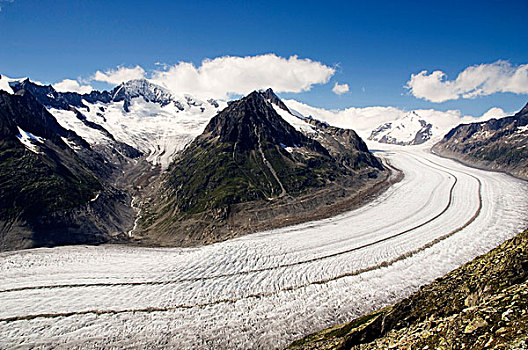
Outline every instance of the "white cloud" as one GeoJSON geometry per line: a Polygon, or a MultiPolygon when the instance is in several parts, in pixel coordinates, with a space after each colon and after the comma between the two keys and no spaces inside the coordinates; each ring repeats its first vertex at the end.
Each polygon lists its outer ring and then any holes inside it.
{"type": "MultiPolygon", "coordinates": [[[[344,128],[354,129],[361,137],[366,138],[370,135],[371,131],[383,123],[391,122],[405,117],[409,112],[395,107],[385,107],[377,106],[361,108],[350,107],[345,109],[331,110],[310,106],[298,101],[289,99],[291,100],[283,100],[288,107],[306,116],[311,116],[317,119],[327,122],[332,125],[344,128]]],[[[484,121],[494,117],[501,117],[506,115],[502,109],[494,107],[489,110],[481,116],[476,117],[468,115],[464,115],[458,110],[439,111],[432,109],[424,109],[414,110],[418,115],[438,128],[442,132],[446,132],[461,123],[467,123],[484,121]]]]}
{"type": "Polygon", "coordinates": [[[337,81],[332,89],[332,90],[335,94],[340,95],[341,95],[349,91],[349,85],[347,84],[338,84],[337,81]]]}
{"type": "Polygon", "coordinates": [[[109,69],[104,72],[98,71],[93,75],[92,80],[105,82],[116,85],[130,80],[145,78],[146,74],[145,70],[138,65],[136,67],[130,68],[119,66],[115,69],[109,69]]]}
{"type": "Polygon", "coordinates": [[[504,117],[508,115],[503,109],[496,107],[492,107],[494,108],[491,108],[480,117],[481,121],[483,121],[495,118],[495,119],[504,117]]]}
{"type": "Polygon", "coordinates": [[[314,84],[326,84],[335,73],[335,69],[313,60],[296,56],[285,58],[272,54],[241,57],[227,56],[203,60],[198,68],[189,62],[181,62],[166,69],[155,71],[151,79],[155,83],[163,86],[177,93],[188,93],[193,95],[225,99],[234,94],[247,94],[253,90],[270,87],[277,92],[298,92],[310,90],[314,84]]]}
{"type": "Polygon", "coordinates": [[[344,128],[350,128],[360,133],[363,138],[366,132],[368,137],[370,131],[382,123],[400,118],[406,113],[404,111],[394,107],[385,107],[377,106],[361,108],[351,107],[344,109],[335,109],[331,110],[310,106],[295,100],[284,100],[287,106],[306,116],[312,116],[317,119],[327,122],[332,125],[344,128]]]}
{"type": "Polygon", "coordinates": [[[506,61],[499,61],[489,64],[482,64],[468,67],[458,75],[455,80],[447,80],[447,75],[441,71],[435,71],[429,74],[424,70],[417,74],[412,74],[410,79],[405,86],[415,97],[420,98],[434,102],[443,102],[449,100],[455,100],[461,98],[473,98],[477,96],[481,96],[493,94],[499,92],[509,92],[519,94],[528,94],[528,64],[514,66],[510,63],[506,61]]]}
{"type": "Polygon", "coordinates": [[[54,89],[59,92],[77,92],[81,94],[89,93],[94,89],[89,85],[80,85],[78,81],[70,79],[65,79],[59,83],[53,84],[54,89]]]}

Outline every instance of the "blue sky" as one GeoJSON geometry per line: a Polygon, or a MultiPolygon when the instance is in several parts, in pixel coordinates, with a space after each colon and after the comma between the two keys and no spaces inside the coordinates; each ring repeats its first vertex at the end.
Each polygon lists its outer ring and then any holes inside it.
{"type": "MultiPolygon", "coordinates": [[[[228,55],[244,57],[271,53],[286,58],[295,55],[318,62],[336,70],[328,83],[313,85],[309,91],[298,93],[280,93],[283,97],[296,99],[312,105],[327,108],[378,106],[393,106],[406,109],[431,108],[440,110],[459,109],[464,113],[478,115],[495,106],[511,112],[520,109],[528,100],[525,88],[505,88],[524,93],[500,92],[468,98],[449,99],[440,103],[417,97],[404,87],[414,73],[441,70],[451,81],[469,66],[491,64],[500,60],[508,61],[510,71],[528,63],[528,32],[525,19],[528,8],[526,1],[227,1],[64,1],[0,0],[0,73],[13,77],[28,76],[37,81],[55,83],[67,78],[87,80],[98,70],[103,71],[121,66],[129,67],[142,66],[145,70],[160,69],[155,63],[174,65],[181,61],[190,62],[199,67],[203,59],[228,55]],[[349,85],[349,91],[341,95],[333,94],[332,88],[336,82],[349,85]]],[[[90,85],[100,89],[109,85],[93,80],[90,85]]]]}

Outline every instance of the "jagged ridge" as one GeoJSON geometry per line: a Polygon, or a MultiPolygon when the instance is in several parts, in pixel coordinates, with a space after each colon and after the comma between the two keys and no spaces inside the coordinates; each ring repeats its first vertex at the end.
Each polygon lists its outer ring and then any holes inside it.
{"type": "Polygon", "coordinates": [[[466,124],[462,124],[454,128],[438,143],[433,147],[433,151],[444,156],[458,159],[469,165],[494,170],[504,171],[523,179],[528,179],[528,103],[521,111],[512,116],[499,119],[491,119],[485,122],[466,124]]]}

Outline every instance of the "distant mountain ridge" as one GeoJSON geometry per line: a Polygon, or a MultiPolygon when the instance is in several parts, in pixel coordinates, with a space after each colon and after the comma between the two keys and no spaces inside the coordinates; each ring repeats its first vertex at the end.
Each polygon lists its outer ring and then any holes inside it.
{"type": "Polygon", "coordinates": [[[379,126],[372,131],[368,139],[382,143],[401,145],[417,145],[422,144],[431,139],[433,132],[433,125],[420,117],[416,112],[412,111],[403,118],[392,122],[385,123],[379,126]]]}
{"type": "Polygon", "coordinates": [[[81,94],[73,92],[57,92],[51,85],[45,86],[36,84],[27,79],[19,81],[10,81],[9,85],[15,93],[20,90],[28,91],[55,116],[60,124],[66,128],[73,130],[93,146],[109,153],[116,149],[130,158],[136,158],[145,154],[149,162],[166,168],[177,152],[181,149],[202,131],[208,120],[227,104],[211,99],[201,101],[189,95],[177,97],[168,90],[145,79],[140,79],[124,82],[109,91],[93,91],[88,94],[81,94]]]}
{"type": "MultiPolygon", "coordinates": [[[[128,112],[132,99],[142,97],[147,102],[159,103],[162,107],[172,103],[180,110],[184,110],[183,102],[178,99],[168,90],[162,87],[152,83],[145,79],[137,79],[124,82],[115,87],[110,91],[100,91],[94,90],[89,93],[81,94],[74,92],[58,92],[50,85],[45,86],[33,83],[28,79],[21,81],[13,81],[8,84],[15,92],[23,89],[31,92],[39,102],[46,106],[62,109],[68,109],[72,107],[85,108],[89,107],[82,100],[92,104],[97,103],[123,102],[123,109],[128,112]]],[[[197,103],[190,96],[185,98],[188,105],[197,103]]],[[[217,101],[209,98],[208,103],[212,105],[217,104],[217,101]]]]}
{"type": "Polygon", "coordinates": [[[470,165],[496,171],[504,171],[520,178],[528,180],[528,103],[524,108],[513,116],[497,119],[491,119],[485,122],[468,124],[462,124],[454,128],[438,143],[434,145],[433,151],[444,156],[457,159],[470,165]]]}

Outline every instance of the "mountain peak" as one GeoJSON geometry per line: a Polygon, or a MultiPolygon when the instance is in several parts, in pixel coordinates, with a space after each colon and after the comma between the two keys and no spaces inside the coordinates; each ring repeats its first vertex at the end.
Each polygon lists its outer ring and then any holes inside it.
{"type": "Polygon", "coordinates": [[[289,109],[282,101],[274,92],[271,88],[267,88],[269,89],[259,91],[259,92],[265,99],[274,104],[280,108],[290,113],[292,112],[289,109]]]}
{"type": "Polygon", "coordinates": [[[310,145],[311,148],[315,147],[319,152],[326,153],[326,150],[316,142],[310,140],[278,115],[268,98],[274,96],[281,103],[283,103],[269,90],[264,93],[260,91],[254,91],[248,95],[239,100],[234,102],[227,108],[212,119],[205,129],[205,133],[218,138],[220,142],[236,143],[237,147],[241,147],[245,149],[254,149],[258,144],[265,143],[288,146],[301,145],[310,145]]]}
{"type": "Polygon", "coordinates": [[[528,102],[517,114],[521,115],[526,114],[528,114],[528,102]]]}
{"type": "Polygon", "coordinates": [[[149,232],[151,238],[164,237],[177,241],[183,239],[187,241],[208,235],[213,240],[235,234],[251,232],[260,225],[282,226],[292,218],[284,219],[294,212],[296,219],[300,213],[308,218],[315,208],[333,204],[334,199],[322,199],[319,195],[324,187],[346,191],[350,187],[356,189],[365,186],[367,182],[380,181],[382,166],[368,151],[365,145],[354,132],[322,125],[313,126],[320,131],[313,137],[298,130],[284,119],[277,105],[282,101],[269,89],[265,91],[255,91],[231,104],[210,120],[203,133],[199,136],[181,152],[168,169],[164,183],[156,200],[150,201],[144,211],[154,213],[148,220],[138,222],[139,231],[149,232]],[[248,227],[247,209],[259,207],[259,217],[252,217],[248,227]],[[305,206],[306,196],[314,196],[314,206],[305,206]],[[159,215],[163,210],[158,208],[174,208],[166,215],[159,215]],[[191,236],[185,237],[183,232],[191,232],[191,236]],[[283,205],[292,206],[286,211],[283,205]],[[274,219],[260,221],[265,217],[274,219]]]}
{"type": "Polygon", "coordinates": [[[135,79],[122,83],[111,91],[112,99],[117,102],[124,101],[124,108],[127,112],[132,99],[138,97],[143,97],[148,102],[152,102],[159,103],[163,106],[167,105],[173,101],[174,99],[170,91],[145,79],[135,79]]]}

